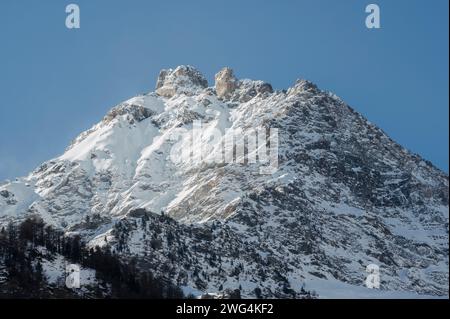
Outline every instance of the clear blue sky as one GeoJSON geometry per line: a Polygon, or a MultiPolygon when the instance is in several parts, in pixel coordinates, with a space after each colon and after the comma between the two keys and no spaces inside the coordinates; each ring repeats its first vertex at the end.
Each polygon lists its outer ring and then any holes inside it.
{"type": "Polygon", "coordinates": [[[400,143],[448,172],[449,101],[448,0],[419,1],[377,0],[233,1],[178,1],[48,0],[44,1],[0,0],[0,180],[24,175],[44,161],[60,154],[74,137],[100,120],[111,107],[125,99],[154,89],[156,77],[160,69],[185,64],[194,65],[205,74],[211,83],[216,72],[223,66],[232,66],[238,76],[269,81],[277,89],[287,88],[298,78],[305,78],[317,83],[320,87],[334,92],[400,143]],[[365,6],[373,1],[381,6],[382,30],[365,29],[365,6]],[[71,2],[79,4],[81,11],[81,30],[70,30],[65,27],[65,6],[71,2]]]}

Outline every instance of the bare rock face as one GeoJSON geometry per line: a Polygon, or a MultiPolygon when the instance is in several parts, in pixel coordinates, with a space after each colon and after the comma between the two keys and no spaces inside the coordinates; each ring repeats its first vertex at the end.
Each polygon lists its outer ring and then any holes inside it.
{"type": "Polygon", "coordinates": [[[257,81],[245,79],[243,80],[239,80],[235,77],[231,68],[226,67],[216,74],[215,79],[215,85],[216,93],[218,98],[224,100],[229,100],[235,102],[247,102],[252,99],[258,95],[262,96],[266,96],[273,92],[272,86],[268,83],[261,81],[257,81]]]}
{"type": "Polygon", "coordinates": [[[215,75],[215,86],[217,94],[218,97],[224,99],[230,98],[234,91],[237,87],[238,85],[238,81],[235,77],[231,68],[226,67],[221,70],[215,75]]]}
{"type": "Polygon", "coordinates": [[[161,96],[170,98],[176,94],[182,93],[188,95],[193,95],[197,93],[204,88],[209,87],[207,81],[201,73],[192,66],[179,66],[174,70],[170,69],[166,70],[161,70],[157,80],[156,89],[156,93],[161,96]]]}
{"type": "Polygon", "coordinates": [[[162,69],[159,74],[158,77],[156,85],[156,90],[157,90],[164,86],[164,82],[166,77],[169,72],[168,70],[164,69],[162,69]]]}

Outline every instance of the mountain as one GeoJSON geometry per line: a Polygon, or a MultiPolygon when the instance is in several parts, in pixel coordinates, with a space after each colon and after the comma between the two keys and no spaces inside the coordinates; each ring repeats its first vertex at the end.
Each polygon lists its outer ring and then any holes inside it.
{"type": "Polygon", "coordinates": [[[0,185],[0,224],[22,220],[31,215],[40,215],[47,224],[64,231],[67,236],[80,235],[89,247],[108,247],[123,260],[135,258],[142,269],[150,269],[190,293],[199,294],[239,289],[243,297],[301,297],[304,290],[314,291],[323,297],[393,297],[448,296],[448,219],[449,187],[448,176],[427,161],[405,149],[335,95],[320,89],[309,81],[299,80],[288,90],[274,91],[268,82],[236,79],[231,69],[225,68],[215,76],[215,87],[210,87],[202,74],[190,65],[160,71],[154,92],[134,97],[116,106],[97,124],[77,137],[62,155],[41,165],[27,176],[0,185]],[[365,288],[366,267],[371,264],[379,265],[381,284],[380,290],[365,288]]]}

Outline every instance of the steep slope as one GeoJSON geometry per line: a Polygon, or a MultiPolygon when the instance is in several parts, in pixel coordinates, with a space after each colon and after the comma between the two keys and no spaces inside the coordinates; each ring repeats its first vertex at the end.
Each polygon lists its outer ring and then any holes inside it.
{"type": "Polygon", "coordinates": [[[365,269],[368,264],[377,264],[381,270],[381,289],[436,295],[448,295],[448,176],[426,161],[404,149],[333,94],[320,90],[310,82],[301,79],[286,91],[275,91],[264,81],[238,80],[227,67],[217,74],[215,87],[209,87],[203,76],[191,66],[181,66],[173,70],[161,70],[155,92],[132,98],[113,108],[102,121],[76,138],[63,155],[42,165],[26,177],[0,186],[0,223],[20,219],[30,214],[40,214],[45,221],[70,233],[79,233],[92,245],[110,245],[125,258],[131,255],[140,257],[142,265],[158,271],[180,285],[202,291],[214,291],[242,286],[242,296],[298,297],[303,286],[310,290],[323,279],[364,289],[365,269]],[[249,147],[254,132],[277,133],[278,138],[249,147]],[[233,154],[230,138],[236,143],[234,161],[227,161],[227,154],[233,154]],[[270,155],[276,152],[276,161],[263,161],[264,154],[270,155]],[[202,125],[201,135],[196,135],[198,122],[202,125]],[[239,153],[237,145],[244,145],[245,153],[239,153]]]}

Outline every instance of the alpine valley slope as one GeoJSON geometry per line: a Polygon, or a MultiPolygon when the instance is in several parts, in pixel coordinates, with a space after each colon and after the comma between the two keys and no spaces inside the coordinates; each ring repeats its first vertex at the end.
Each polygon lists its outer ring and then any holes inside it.
{"type": "MultiPolygon", "coordinates": [[[[123,258],[137,257],[138,263],[191,292],[214,292],[240,288],[242,297],[301,297],[302,288],[316,290],[323,297],[393,297],[448,296],[448,226],[448,175],[398,144],[333,94],[321,90],[309,81],[299,80],[289,90],[273,91],[270,84],[260,81],[236,80],[231,69],[226,68],[217,73],[215,87],[209,87],[204,77],[191,65],[161,71],[154,92],[134,97],[116,106],[96,125],[76,138],[63,155],[43,164],[27,176],[0,185],[0,224],[21,220],[31,214],[40,215],[47,223],[64,230],[68,235],[77,233],[92,246],[109,245],[123,258]],[[173,140],[174,134],[191,131],[195,120],[201,120],[205,132],[215,129],[225,132],[226,128],[241,129],[243,134],[256,127],[278,128],[278,169],[272,174],[260,174],[261,163],[216,163],[209,161],[173,162],[170,155],[175,144],[187,146],[193,141],[191,135],[185,133],[180,140],[173,140]],[[381,273],[381,290],[365,289],[366,267],[369,263],[379,265],[381,273]]],[[[206,133],[198,147],[209,147],[211,156],[219,154],[224,138],[211,140],[206,133]]]]}

